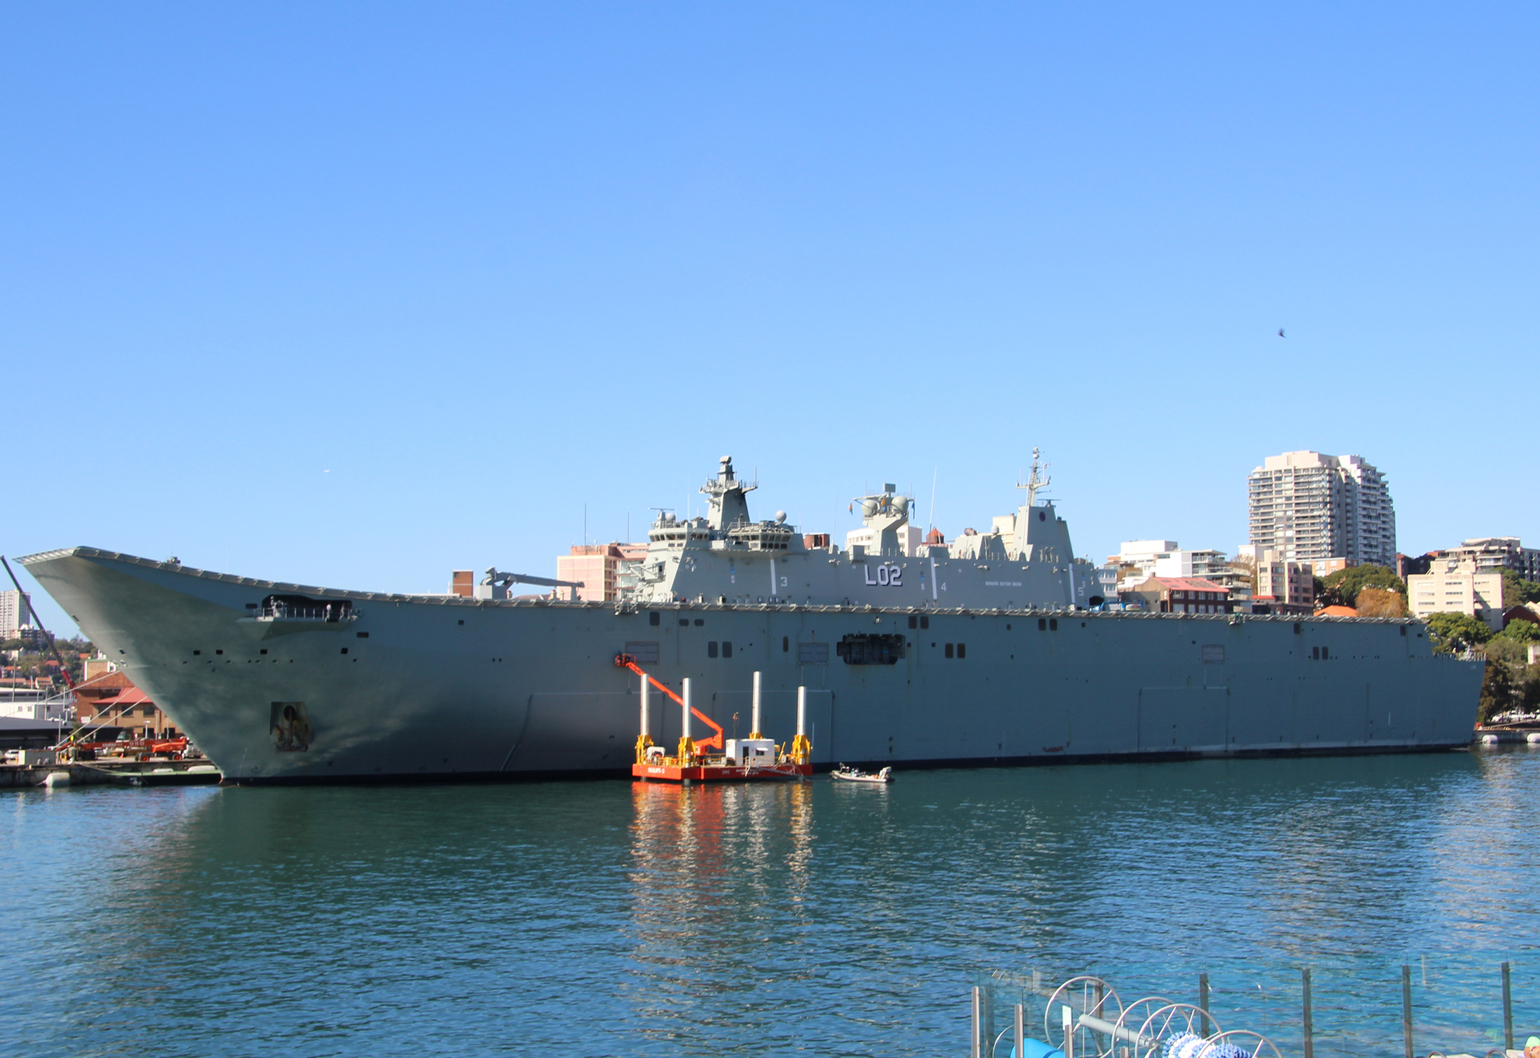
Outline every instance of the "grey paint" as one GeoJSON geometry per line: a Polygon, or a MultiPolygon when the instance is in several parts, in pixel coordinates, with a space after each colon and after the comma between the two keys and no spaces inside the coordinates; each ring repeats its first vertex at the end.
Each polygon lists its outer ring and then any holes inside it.
{"type": "MultiPolygon", "coordinates": [[[[1050,506],[1026,505],[1016,515],[1030,526],[1007,563],[938,559],[937,601],[902,573],[898,585],[867,585],[872,561],[929,574],[929,559],[809,551],[780,523],[655,523],[651,580],[618,604],[384,595],[251,580],[87,548],[31,555],[22,562],[79,625],[232,779],[284,781],[621,771],[629,767],[639,712],[635,677],[612,663],[627,643],[658,642],[655,676],[673,687],[692,676],[697,706],[732,733],[734,711],[746,735],[752,671],[764,672],[766,734],[784,742],[794,733],[796,686],[807,685],[815,762],[903,763],[1428,749],[1466,744],[1471,739],[1482,665],[1432,654],[1423,625],[1408,621],[1092,612],[1071,608],[1070,595],[1096,583],[1090,566],[1070,562],[1069,532],[1050,506]],[[798,664],[800,642],[830,643],[852,633],[902,634],[907,656],[893,665],[846,665],[831,648],[828,664],[798,664]],[[248,606],[275,592],[353,602],[353,618],[342,622],[253,620],[248,606]],[[304,702],[314,731],[307,751],[278,752],[270,725],[273,702],[304,702]],[[771,559],[807,588],[806,601],[761,604],[732,578],[768,579],[771,559]],[[708,658],[707,643],[733,641],[733,658],[708,658]],[[784,552],[733,543],[734,538],[787,544],[784,552]],[[676,548],[668,537],[688,529],[703,537],[676,548]],[[966,643],[966,659],[945,658],[945,644],[966,643]],[[1330,645],[1330,661],[1311,661],[1311,646],[1330,645]]],[[[666,745],[679,737],[678,708],[654,694],[653,738],[666,745]]],[[[735,504],[731,482],[718,477],[716,494],[735,504]]]]}

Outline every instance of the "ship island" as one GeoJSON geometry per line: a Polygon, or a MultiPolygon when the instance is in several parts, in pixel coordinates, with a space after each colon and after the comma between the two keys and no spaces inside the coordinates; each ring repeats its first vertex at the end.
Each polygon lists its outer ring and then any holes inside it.
{"type": "MultiPolygon", "coordinates": [[[[705,485],[708,513],[686,518],[660,511],[632,581],[611,601],[510,594],[515,582],[557,583],[492,571],[472,595],[418,595],[342,590],[253,579],[82,546],[24,556],[21,562],[89,637],[193,739],[230,783],[286,784],[630,775],[641,690],[620,657],[667,685],[692,679],[695,705],[719,727],[748,712],[757,672],[767,730],[790,730],[801,697],[816,767],[929,767],[1448,750],[1471,742],[1483,663],[1435,652],[1421,620],[1223,612],[1223,605],[1156,613],[1110,607],[1092,564],[1074,557],[1068,525],[1042,491],[1035,460],[1021,505],[990,532],[911,548],[900,545],[912,502],[891,486],[858,499],[867,543],[840,547],[788,524],[786,513],[755,521],[746,496],[753,488],[725,457],[705,485]]],[[[652,734],[667,741],[684,723],[667,710],[652,734]]]]}

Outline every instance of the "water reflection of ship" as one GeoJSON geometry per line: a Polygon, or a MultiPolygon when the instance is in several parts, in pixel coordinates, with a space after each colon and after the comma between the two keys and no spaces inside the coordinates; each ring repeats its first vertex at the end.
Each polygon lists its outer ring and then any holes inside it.
{"type": "Polygon", "coordinates": [[[800,932],[811,888],[814,790],[807,784],[682,786],[638,782],[632,789],[631,859],[633,971],[643,979],[636,1001],[643,1034],[675,1036],[684,1026],[710,1024],[719,1006],[712,999],[722,990],[749,987],[762,970],[766,944],[787,931],[800,932]],[[745,920],[744,907],[757,909],[745,920]]]}

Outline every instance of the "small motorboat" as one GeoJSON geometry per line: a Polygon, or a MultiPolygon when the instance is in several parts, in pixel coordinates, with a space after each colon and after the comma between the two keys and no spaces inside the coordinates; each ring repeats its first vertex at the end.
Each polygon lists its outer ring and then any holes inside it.
{"type": "Polygon", "coordinates": [[[837,780],[868,783],[889,783],[893,781],[891,767],[884,767],[876,773],[868,773],[858,768],[854,768],[841,764],[838,768],[831,770],[831,778],[837,780]]]}

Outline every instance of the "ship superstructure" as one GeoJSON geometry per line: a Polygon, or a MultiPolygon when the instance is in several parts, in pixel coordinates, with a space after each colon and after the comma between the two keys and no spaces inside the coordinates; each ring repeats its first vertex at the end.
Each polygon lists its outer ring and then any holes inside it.
{"type": "Polygon", "coordinates": [[[963,537],[952,544],[924,544],[911,556],[900,546],[900,532],[908,523],[910,501],[891,486],[855,500],[877,546],[811,548],[780,511],[774,521],[750,521],[745,494],[756,486],[735,478],[731,457],[722,457],[719,475],[700,490],[709,498],[709,515],[681,521],[664,511],[650,529],[647,558],[628,597],[639,605],[688,601],[743,605],[866,605],[889,607],[995,609],[1091,608],[1104,603],[1093,566],[1074,557],[1068,527],[1050,502],[1037,502],[1037,492],[1044,486],[1035,454],[1025,502],[1014,512],[1009,537],[1000,531],[963,537]]]}
{"type": "MultiPolygon", "coordinates": [[[[496,586],[471,598],[343,591],[236,577],[84,547],[28,556],[21,560],[93,640],[186,731],[233,782],[298,782],[558,774],[627,774],[640,692],[613,660],[623,653],[672,688],[691,678],[697,707],[718,726],[749,710],[752,673],[762,673],[765,725],[792,730],[799,686],[816,765],[848,762],[868,766],[1419,750],[1465,745],[1472,735],[1482,664],[1433,654],[1421,622],[1226,614],[1105,612],[1093,566],[1074,558],[1068,527],[1042,491],[1036,458],[1022,506],[987,532],[905,549],[910,501],[890,486],[858,499],[869,545],[812,547],[779,511],[773,520],[751,521],[744,483],[726,456],[703,490],[710,502],[705,518],[658,517],[632,587],[616,602],[510,597],[496,586]]],[[[678,719],[664,714],[655,738],[679,738],[678,719]]]]}

